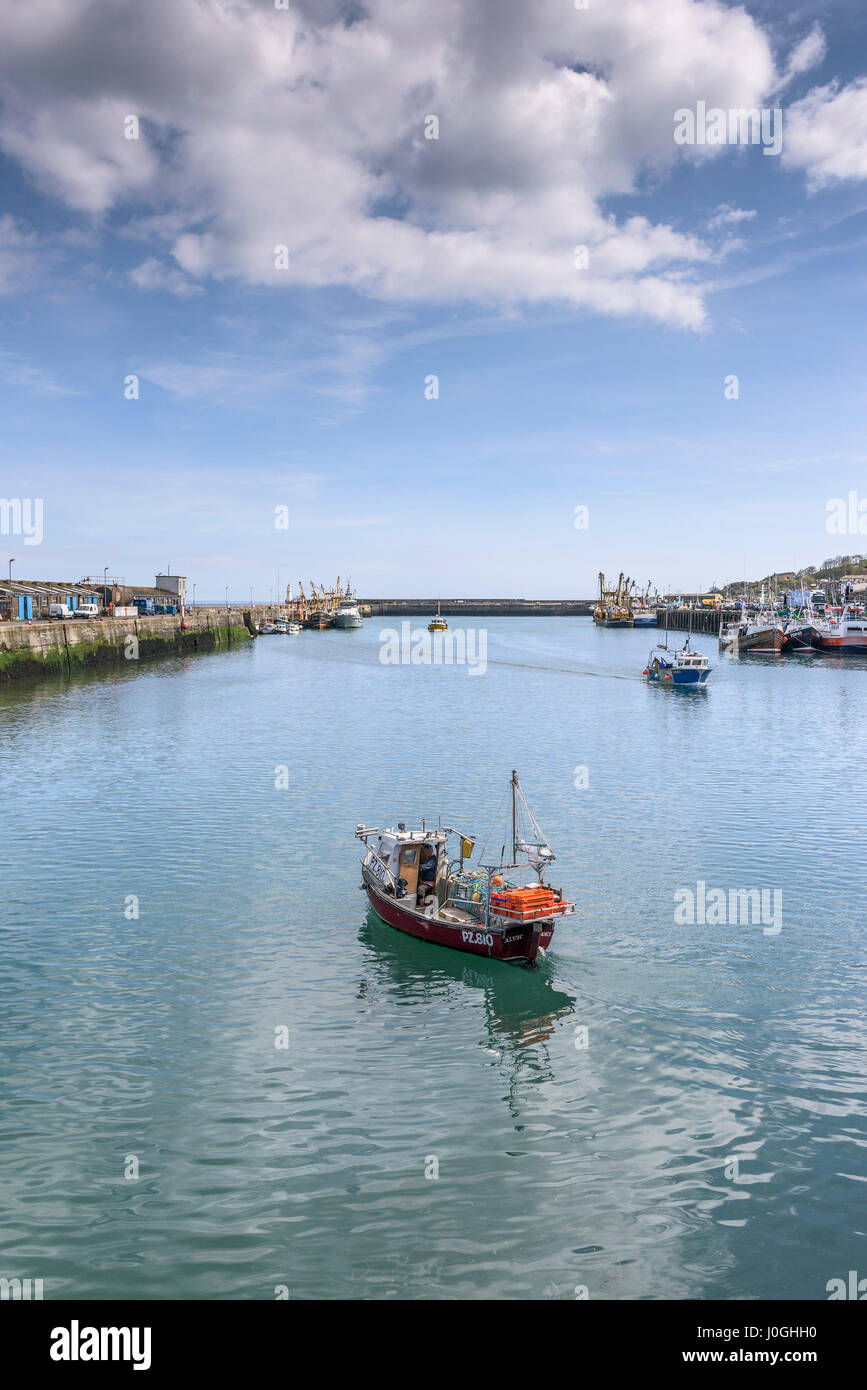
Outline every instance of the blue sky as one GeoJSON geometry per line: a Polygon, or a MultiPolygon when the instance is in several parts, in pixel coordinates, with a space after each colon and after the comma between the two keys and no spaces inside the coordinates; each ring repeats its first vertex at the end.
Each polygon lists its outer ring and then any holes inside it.
{"type": "Polygon", "coordinates": [[[43,497],[46,534],[40,547],[0,535],[0,563],[13,554],[18,577],[73,577],[110,571],[144,583],[167,565],[196,582],[198,597],[267,598],[277,583],[349,575],[362,595],[588,596],[600,568],[677,589],[798,566],[867,548],[867,539],[826,533],[826,501],[866,487],[864,318],[867,276],[867,15],[853,4],[731,7],[674,0],[635,7],[591,0],[587,13],[553,0],[527,6],[451,0],[435,14],[415,0],[381,0],[351,11],[332,0],[279,13],[269,4],[154,0],[144,25],[134,5],[38,0],[5,10],[0,79],[0,390],[4,497],[43,497]],[[766,157],[759,146],[681,149],[672,140],[674,110],[706,102],[783,110],[783,154],[766,157]],[[119,133],[130,112],[141,116],[137,142],[119,133]],[[426,114],[438,113],[439,140],[420,136],[426,114]],[[589,270],[574,270],[572,251],[589,246],[589,270]],[[273,247],[287,244],[289,270],[273,267],[273,247]],[[139,376],[140,399],[123,398],[127,374],[139,376]],[[575,506],[589,507],[589,529],[575,530],[575,506]],[[738,375],[739,399],[724,398],[725,377],[738,375]],[[288,531],[273,525],[279,505],[289,505],[288,531]],[[439,399],[424,398],[429,375],[439,377],[439,399]]]}

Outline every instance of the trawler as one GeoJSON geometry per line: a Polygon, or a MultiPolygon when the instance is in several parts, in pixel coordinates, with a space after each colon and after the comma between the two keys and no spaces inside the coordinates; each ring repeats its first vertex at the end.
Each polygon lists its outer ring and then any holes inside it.
{"type": "Polygon", "coordinates": [[[773,605],[768,607],[763,586],[757,610],[750,614],[744,606],[740,617],[724,624],[721,616],[719,634],[719,648],[730,653],[748,651],[760,654],[779,654],[783,649],[786,639],[785,623],[776,613],[773,605]]]}
{"type": "Polygon", "coordinates": [[[650,600],[650,582],[648,582],[645,592],[634,599],[632,605],[634,627],[649,627],[658,625],[657,607],[659,602],[652,604],[650,600]]]}
{"type": "Polygon", "coordinates": [[[420,940],[486,957],[533,966],[550,945],[557,919],[574,912],[574,905],[564,899],[560,890],[548,886],[543,879],[555,857],[527,804],[515,771],[510,780],[511,824],[498,859],[473,868],[467,863],[475,849],[475,839],[452,827],[427,828],[423,819],[420,829],[407,829],[405,823],[383,830],[359,824],[354,834],[366,846],[361,867],[362,887],[374,912],[387,924],[420,940]],[[453,836],[457,841],[457,856],[450,859],[448,846],[453,836]]]}
{"type": "Polygon", "coordinates": [[[631,581],[620,573],[616,589],[606,587],[605,574],[599,572],[599,598],[593,613],[594,623],[604,627],[633,627],[634,621],[631,593],[631,581]]]}
{"type": "Polygon", "coordinates": [[[862,605],[846,604],[825,607],[824,617],[814,619],[814,643],[819,650],[833,652],[867,654],[867,613],[862,605]]]}
{"type": "Polygon", "coordinates": [[[293,620],[300,622],[303,627],[325,629],[334,627],[342,629],[355,629],[363,627],[363,619],[354,590],[348,584],[342,589],[339,575],[334,588],[327,588],[310,581],[310,596],[305,593],[303,583],[299,582],[299,599],[293,600],[287,594],[287,600],[293,620]]]}
{"type": "Polygon", "coordinates": [[[363,620],[354,595],[350,596],[345,595],[339,599],[334,617],[333,627],[344,629],[354,629],[363,627],[363,620]]]}

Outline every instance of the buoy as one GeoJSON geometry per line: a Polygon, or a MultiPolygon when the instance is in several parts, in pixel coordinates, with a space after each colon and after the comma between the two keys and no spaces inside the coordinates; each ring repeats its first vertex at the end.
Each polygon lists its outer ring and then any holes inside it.
{"type": "Polygon", "coordinates": [[[502,885],[503,881],[502,876],[494,876],[491,881],[493,886],[498,886],[502,885]]]}

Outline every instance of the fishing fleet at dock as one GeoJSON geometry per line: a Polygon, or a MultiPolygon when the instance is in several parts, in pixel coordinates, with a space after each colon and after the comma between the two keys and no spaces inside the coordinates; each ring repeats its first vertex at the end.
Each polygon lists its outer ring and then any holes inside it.
{"type": "Polygon", "coordinates": [[[259,630],[262,635],[281,634],[295,635],[305,629],[325,630],[330,628],[353,630],[363,627],[363,614],[355,592],[348,581],[343,587],[339,575],[336,584],[331,588],[309,581],[309,596],[300,581],[298,596],[293,595],[292,584],[288,585],[282,616],[264,621],[259,630]]]}
{"type": "Polygon", "coordinates": [[[821,652],[836,654],[867,654],[867,613],[864,603],[852,601],[848,596],[836,595],[827,600],[823,592],[800,595],[802,602],[792,603],[790,594],[782,602],[774,596],[766,597],[763,589],[758,602],[751,604],[745,600],[740,603],[738,616],[719,623],[719,649],[733,655],[745,652],[769,655],[821,652]]]}
{"type": "Polygon", "coordinates": [[[607,585],[604,573],[599,572],[599,596],[593,611],[593,622],[602,627],[620,627],[657,626],[658,594],[651,602],[649,581],[643,594],[636,592],[636,585],[634,581],[620,573],[616,586],[607,585]]]}

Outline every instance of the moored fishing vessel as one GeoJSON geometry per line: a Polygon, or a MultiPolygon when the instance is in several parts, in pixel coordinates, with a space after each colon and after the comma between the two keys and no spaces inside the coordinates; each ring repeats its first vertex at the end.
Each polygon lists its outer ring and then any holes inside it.
{"type": "Polygon", "coordinates": [[[785,654],[813,651],[816,635],[815,620],[805,614],[793,614],[784,619],[783,632],[784,636],[781,651],[785,654]]]}
{"type": "Polygon", "coordinates": [[[341,629],[357,629],[363,627],[363,620],[354,595],[344,595],[338,602],[333,622],[333,627],[341,629]]]}
{"type": "Polygon", "coordinates": [[[867,615],[863,606],[846,604],[826,607],[823,617],[814,619],[815,636],[814,643],[820,651],[856,654],[867,654],[867,615]]]}
{"type": "Polygon", "coordinates": [[[734,653],[748,651],[763,654],[778,654],[782,651],[785,639],[785,634],[782,622],[772,615],[760,613],[752,617],[744,616],[725,625],[721,622],[719,634],[719,649],[734,653]]]}
{"type": "Polygon", "coordinates": [[[657,606],[650,603],[650,583],[648,583],[645,592],[634,600],[632,606],[634,627],[654,627],[658,625],[657,606]]]}
{"type": "Polygon", "coordinates": [[[542,879],[554,856],[526,802],[515,771],[510,781],[511,799],[510,862],[506,862],[505,845],[497,863],[480,863],[476,869],[466,866],[476,844],[473,838],[449,826],[433,829],[407,830],[403,822],[386,830],[359,825],[354,834],[365,843],[361,884],[375,913],[389,925],[416,938],[477,955],[531,965],[550,943],[557,917],[573,913],[575,907],[542,879]],[[458,857],[449,861],[447,844],[453,835],[458,839],[458,857]],[[522,884],[520,876],[530,873],[537,880],[522,884]]]}
{"type": "Polygon", "coordinates": [[[599,572],[599,598],[593,612],[594,624],[605,627],[632,627],[634,623],[631,595],[631,582],[621,571],[616,589],[606,587],[605,574],[599,572]]]}

